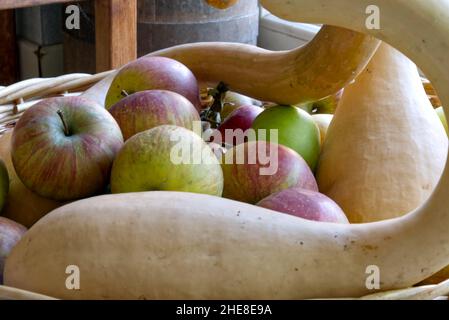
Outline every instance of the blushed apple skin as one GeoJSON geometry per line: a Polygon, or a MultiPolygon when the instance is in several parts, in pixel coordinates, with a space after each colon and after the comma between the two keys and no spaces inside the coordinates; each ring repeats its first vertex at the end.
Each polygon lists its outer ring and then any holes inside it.
{"type": "Polygon", "coordinates": [[[108,109],[127,96],[124,91],[130,95],[137,92],[148,90],[167,90],[175,92],[185,97],[194,105],[197,110],[201,110],[198,82],[193,73],[183,64],[173,59],[162,57],[143,57],[124,66],[118,73],[113,80],[106,96],[105,107],[108,109]]]}
{"type": "Polygon", "coordinates": [[[306,162],[294,151],[284,146],[262,141],[250,141],[239,145],[228,151],[222,164],[224,179],[224,186],[223,197],[252,204],[255,204],[266,197],[279,191],[293,187],[299,187],[315,191],[318,191],[317,183],[313,174],[306,162]],[[278,169],[274,175],[261,175],[260,169],[269,166],[260,164],[259,158],[254,164],[249,163],[247,154],[257,154],[257,151],[263,144],[266,149],[266,154],[269,155],[272,148],[278,148],[278,169]],[[236,157],[241,152],[245,155],[245,164],[237,164],[236,157]]]}
{"type": "Polygon", "coordinates": [[[9,178],[9,192],[7,196],[6,202],[1,214],[4,217],[14,221],[28,228],[35,224],[39,220],[48,213],[67,203],[64,202],[60,202],[42,197],[31,191],[25,186],[17,175],[12,162],[11,153],[11,147],[12,129],[0,135],[0,158],[4,159],[9,178]],[[22,200],[26,198],[26,202],[22,200]]]}
{"type": "Polygon", "coordinates": [[[223,173],[219,162],[211,148],[204,142],[200,136],[191,131],[184,128],[170,125],[164,125],[136,134],[127,141],[114,162],[111,177],[111,187],[112,193],[121,193],[151,191],[175,191],[197,193],[221,196],[223,189],[223,173]],[[174,147],[180,142],[171,138],[176,136],[180,137],[182,143],[191,146],[195,145],[203,154],[204,163],[183,163],[177,164],[172,161],[171,154],[174,147]]]}
{"type": "Polygon", "coordinates": [[[309,165],[312,171],[315,170],[321,149],[320,140],[320,131],[312,117],[305,111],[293,106],[274,106],[267,109],[256,118],[252,126],[256,131],[263,129],[267,130],[266,140],[271,142],[270,129],[278,129],[278,143],[288,147],[300,154],[309,165]]]}
{"type": "Polygon", "coordinates": [[[45,100],[28,109],[22,116],[14,129],[12,136],[12,149],[11,153],[13,164],[17,174],[26,187],[43,197],[60,201],[74,200],[91,196],[101,193],[105,188],[109,180],[113,160],[123,144],[123,139],[119,126],[110,113],[93,101],[80,97],[60,97],[45,100]],[[62,111],[71,135],[66,136],[63,124],[58,114],[58,110],[62,111]]]}
{"type": "Polygon", "coordinates": [[[218,128],[221,134],[223,142],[232,145],[237,145],[237,139],[226,139],[226,130],[233,130],[240,129],[244,131],[250,129],[254,121],[260,113],[261,113],[265,110],[259,107],[252,105],[245,105],[233,111],[222,123],[218,128]]]}
{"type": "Polygon", "coordinates": [[[342,209],[332,200],[326,196],[318,192],[297,188],[290,188],[271,195],[261,201],[256,205],[258,206],[284,213],[306,219],[316,221],[349,224],[348,220],[342,209]]]}
{"type": "Polygon", "coordinates": [[[200,116],[196,109],[189,100],[177,93],[165,90],[149,90],[139,92],[131,95],[121,100],[109,109],[109,110],[121,128],[125,141],[134,135],[161,125],[174,125],[193,130],[193,124],[195,121],[200,122],[200,116]]]}
{"type": "Polygon", "coordinates": [[[0,285],[4,284],[3,283],[3,272],[6,258],[9,254],[13,248],[26,232],[28,230],[23,226],[11,220],[1,217],[0,218],[0,285]]]}

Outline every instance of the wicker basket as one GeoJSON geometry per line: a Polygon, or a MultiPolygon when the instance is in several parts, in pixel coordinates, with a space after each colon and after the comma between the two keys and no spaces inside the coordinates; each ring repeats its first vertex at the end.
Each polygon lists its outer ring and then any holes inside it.
{"type": "MultiPolygon", "coordinates": [[[[57,96],[74,95],[78,95],[115,72],[114,70],[93,75],[85,74],[70,74],[54,78],[42,79],[32,79],[23,81],[12,85],[8,87],[0,87],[0,135],[14,127],[15,123],[20,117],[22,113],[36,103],[45,98],[57,96]]],[[[377,300],[449,300],[449,279],[437,285],[433,285],[421,286],[399,290],[378,293],[359,298],[346,298],[350,299],[377,300]]],[[[53,299],[53,298],[17,289],[0,286],[0,300],[34,300],[53,299]]],[[[423,85],[433,106],[438,107],[442,105],[431,83],[426,79],[422,79],[423,85]]]]}

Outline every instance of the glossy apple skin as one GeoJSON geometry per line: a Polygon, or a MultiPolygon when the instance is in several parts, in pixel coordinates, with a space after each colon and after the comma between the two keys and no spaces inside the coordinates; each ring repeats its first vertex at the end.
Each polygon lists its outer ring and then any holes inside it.
{"type": "Polygon", "coordinates": [[[265,137],[266,140],[274,142],[270,136],[270,129],[274,129],[278,130],[278,143],[291,148],[303,157],[313,171],[316,167],[321,149],[320,140],[321,138],[319,129],[312,117],[305,111],[293,106],[274,106],[268,108],[257,117],[253,123],[252,128],[256,130],[265,129],[267,133],[265,137]]]}
{"type": "Polygon", "coordinates": [[[344,88],[335,94],[322,99],[317,101],[312,102],[299,105],[297,107],[301,108],[309,113],[318,114],[334,114],[340,102],[344,92],[344,88]]]}
{"type": "Polygon", "coordinates": [[[223,120],[227,118],[232,112],[243,106],[249,105],[253,105],[261,107],[262,103],[259,101],[232,91],[228,91],[225,96],[224,100],[223,101],[223,108],[220,114],[221,114],[221,119],[223,120]]]}
{"type": "Polygon", "coordinates": [[[173,59],[162,57],[143,57],[124,66],[118,73],[113,80],[106,96],[105,105],[108,109],[127,96],[123,91],[130,95],[137,92],[148,90],[168,90],[180,94],[186,98],[200,111],[201,107],[199,93],[199,88],[197,80],[191,71],[183,64],[173,59]]]}
{"type": "Polygon", "coordinates": [[[123,139],[119,126],[112,116],[108,111],[92,101],[81,97],[60,97],[45,100],[33,106],[24,113],[14,129],[12,136],[12,160],[17,174],[26,187],[43,197],[60,201],[74,200],[91,196],[101,193],[108,183],[113,160],[123,144],[123,139]],[[58,110],[61,110],[70,130],[70,135],[66,136],[58,110]]]}
{"type": "Polygon", "coordinates": [[[321,146],[322,146],[325,140],[327,133],[329,127],[333,119],[333,115],[329,114],[314,114],[312,116],[320,131],[320,142],[321,146]]]}
{"type": "Polygon", "coordinates": [[[290,188],[271,195],[261,201],[256,205],[258,206],[277,211],[310,220],[316,221],[349,224],[348,220],[342,209],[331,199],[324,195],[318,192],[299,188],[290,188]]]}
{"type": "Polygon", "coordinates": [[[232,130],[241,129],[243,132],[251,128],[252,124],[259,114],[260,114],[265,110],[259,107],[252,105],[245,105],[233,111],[222,123],[218,128],[221,134],[223,141],[230,145],[234,145],[238,144],[237,138],[230,138],[226,139],[226,130],[232,130]]]}
{"type": "Polygon", "coordinates": [[[150,90],[139,92],[131,95],[121,100],[109,109],[110,112],[121,128],[125,141],[134,135],[161,125],[174,125],[193,130],[193,124],[195,121],[199,122],[200,118],[199,114],[191,102],[181,95],[174,92],[163,90],[150,90]]]}
{"type": "Polygon", "coordinates": [[[0,218],[0,285],[4,284],[3,283],[3,272],[6,258],[9,254],[13,248],[26,232],[28,230],[23,226],[11,220],[1,217],[0,218]]]}
{"type": "Polygon", "coordinates": [[[219,162],[211,148],[204,142],[200,136],[191,131],[181,127],[164,125],[136,134],[127,141],[114,162],[111,177],[111,189],[113,193],[121,193],[164,190],[162,191],[174,191],[198,193],[221,196],[223,188],[223,173],[219,162]],[[186,163],[176,163],[172,161],[172,153],[180,141],[191,148],[196,148],[202,153],[204,162],[199,161],[195,164],[192,160],[193,152],[186,163]]]}
{"type": "Polygon", "coordinates": [[[291,187],[299,187],[315,191],[318,191],[317,183],[313,174],[306,162],[294,151],[284,146],[262,141],[251,141],[237,146],[233,148],[226,153],[222,164],[224,179],[224,186],[223,197],[252,204],[255,204],[264,198],[272,194],[291,187]],[[260,169],[264,167],[267,168],[268,164],[261,164],[260,158],[256,157],[256,162],[250,163],[248,154],[256,154],[261,147],[266,149],[261,149],[263,155],[269,155],[273,148],[277,148],[277,171],[272,175],[262,175],[260,169]],[[243,164],[238,163],[237,158],[240,153],[245,155],[243,164]]]}

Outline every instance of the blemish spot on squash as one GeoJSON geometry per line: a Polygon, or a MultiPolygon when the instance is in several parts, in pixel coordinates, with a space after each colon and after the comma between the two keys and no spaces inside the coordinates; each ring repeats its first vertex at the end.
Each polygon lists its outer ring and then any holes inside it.
{"type": "Polygon", "coordinates": [[[368,245],[363,245],[362,248],[364,250],[377,250],[378,248],[378,246],[368,245]]]}
{"type": "Polygon", "coordinates": [[[431,190],[432,187],[429,183],[424,185],[422,187],[423,190],[431,190]]]}

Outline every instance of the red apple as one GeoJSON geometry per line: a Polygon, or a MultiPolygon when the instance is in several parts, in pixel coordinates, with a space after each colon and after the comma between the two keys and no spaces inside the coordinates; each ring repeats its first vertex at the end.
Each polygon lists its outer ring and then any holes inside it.
{"type": "Polygon", "coordinates": [[[199,110],[201,109],[198,83],[192,72],[183,64],[173,59],[162,57],[143,57],[124,66],[117,74],[112,82],[107,94],[105,104],[106,108],[108,109],[128,95],[145,90],[152,90],[156,89],[173,91],[180,94],[185,97],[199,110]]]}
{"type": "Polygon", "coordinates": [[[221,124],[218,128],[220,132],[222,137],[222,141],[230,145],[236,145],[247,141],[239,141],[234,134],[236,133],[235,130],[239,129],[244,132],[249,129],[250,129],[254,121],[260,113],[261,113],[265,110],[259,107],[252,105],[245,105],[233,111],[221,124]]]}
{"type": "Polygon", "coordinates": [[[80,97],[59,97],[45,100],[36,104],[24,112],[13,131],[11,156],[17,175],[26,187],[43,197],[62,201],[79,199],[97,194],[103,191],[108,183],[113,160],[123,144],[123,139],[119,126],[110,113],[105,109],[93,101],[80,97]]]}
{"type": "MultiPolygon", "coordinates": [[[[9,254],[13,248],[22,237],[25,233],[27,229],[23,226],[11,220],[1,217],[0,218],[0,285],[3,284],[3,272],[6,258],[9,254]]],[[[26,199],[23,200],[26,201],[26,199]]]]}
{"type": "Polygon", "coordinates": [[[263,141],[251,141],[237,146],[228,151],[225,155],[222,165],[224,177],[224,188],[223,197],[231,199],[254,204],[266,197],[281,190],[293,187],[298,187],[318,191],[317,183],[311,170],[302,157],[290,148],[280,145],[263,141]]]}
{"type": "Polygon", "coordinates": [[[123,99],[109,109],[109,110],[119,125],[125,140],[138,133],[162,125],[174,125],[193,130],[193,122],[200,121],[200,117],[197,111],[190,101],[181,95],[174,92],[163,90],[150,90],[136,93],[129,96],[123,99]]]}
{"type": "Polygon", "coordinates": [[[333,200],[318,192],[297,188],[290,188],[273,194],[262,200],[257,204],[258,206],[310,220],[325,222],[341,223],[348,224],[349,222],[344,212],[333,200]]]}

